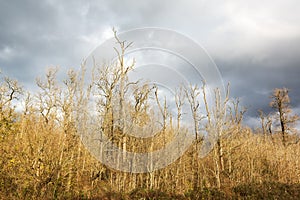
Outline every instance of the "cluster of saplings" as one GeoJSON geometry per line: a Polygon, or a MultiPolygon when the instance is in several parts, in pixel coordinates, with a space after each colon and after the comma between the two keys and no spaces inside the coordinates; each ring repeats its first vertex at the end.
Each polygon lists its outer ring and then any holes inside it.
{"type": "MultiPolygon", "coordinates": [[[[220,89],[216,88],[213,94],[213,106],[208,106],[206,85],[191,85],[187,87],[179,87],[174,97],[177,112],[171,112],[166,99],[160,96],[159,87],[139,82],[133,83],[128,81],[128,73],[134,69],[134,62],[129,67],[124,63],[124,56],[128,45],[116,36],[117,45],[117,61],[110,65],[94,66],[93,73],[86,78],[87,70],[84,63],[79,71],[69,70],[66,80],[60,81],[56,78],[58,68],[52,68],[47,71],[45,79],[39,78],[35,81],[39,89],[36,93],[25,91],[16,81],[6,77],[2,78],[0,91],[0,199],[23,199],[100,198],[125,199],[156,198],[183,199],[241,197],[259,198],[259,191],[265,192],[261,195],[272,195],[271,191],[263,189],[262,184],[267,184],[269,188],[274,187],[273,196],[300,195],[297,188],[300,181],[300,148],[296,132],[293,127],[299,116],[291,114],[290,102],[287,89],[274,89],[270,104],[275,110],[276,114],[265,115],[261,110],[259,114],[262,126],[255,131],[243,125],[243,116],[247,109],[241,107],[238,99],[230,99],[228,86],[225,97],[221,97],[220,89]],[[176,161],[162,169],[141,173],[122,172],[104,165],[95,158],[82,142],[82,134],[85,130],[106,136],[115,145],[124,151],[135,152],[151,152],[165,147],[180,131],[192,131],[191,135],[195,137],[194,142],[176,161]],[[204,158],[199,159],[199,152],[204,142],[205,133],[214,133],[215,145],[204,158]],[[146,127],[158,130],[157,134],[151,138],[138,138],[128,134],[135,127],[146,127]],[[187,104],[191,114],[193,129],[186,129],[182,118],[186,111],[182,108],[187,104]],[[93,120],[97,126],[91,126],[91,115],[93,120]]],[[[121,156],[114,159],[127,159],[121,156]]]]}

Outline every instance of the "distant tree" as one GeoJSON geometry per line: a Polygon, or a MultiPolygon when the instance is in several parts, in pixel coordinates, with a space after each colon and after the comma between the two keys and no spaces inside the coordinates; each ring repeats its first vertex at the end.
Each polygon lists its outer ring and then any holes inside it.
{"type": "Polygon", "coordinates": [[[272,116],[269,114],[263,113],[265,112],[259,109],[258,111],[261,124],[262,132],[265,137],[268,134],[272,135],[272,116]]]}
{"type": "Polygon", "coordinates": [[[293,115],[291,114],[292,110],[290,106],[290,99],[288,94],[289,90],[286,88],[277,88],[273,90],[273,94],[271,96],[272,101],[270,102],[270,106],[275,109],[276,109],[279,115],[280,124],[281,128],[282,140],[283,145],[286,145],[286,136],[287,132],[291,130],[293,126],[299,118],[299,116],[297,115],[293,115]]]}

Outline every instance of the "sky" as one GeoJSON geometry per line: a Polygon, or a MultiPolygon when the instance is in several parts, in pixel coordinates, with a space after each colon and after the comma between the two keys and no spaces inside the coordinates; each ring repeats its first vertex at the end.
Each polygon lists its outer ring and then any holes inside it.
{"type": "Polygon", "coordinates": [[[250,1],[236,0],[146,0],[125,0],[121,1],[113,0],[101,0],[95,1],[89,0],[67,1],[51,0],[38,1],[28,0],[0,0],[0,68],[3,74],[18,79],[25,88],[30,90],[35,83],[36,77],[43,76],[47,68],[51,66],[60,66],[62,73],[71,67],[75,68],[102,42],[112,36],[112,26],[120,32],[143,27],[157,27],[171,29],[184,34],[203,46],[217,65],[225,83],[230,82],[231,88],[231,96],[240,98],[243,105],[248,108],[245,118],[245,122],[253,126],[258,124],[257,115],[258,108],[270,113],[269,98],[273,89],[285,87],[290,89],[291,104],[296,114],[300,114],[300,94],[299,90],[300,82],[300,14],[299,10],[300,4],[299,0],[254,0],[250,1]]]}

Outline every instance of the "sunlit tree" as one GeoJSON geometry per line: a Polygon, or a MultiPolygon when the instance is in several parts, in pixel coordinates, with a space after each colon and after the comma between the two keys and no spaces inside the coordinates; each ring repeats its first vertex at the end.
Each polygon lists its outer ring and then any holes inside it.
{"type": "Polygon", "coordinates": [[[299,118],[299,117],[300,116],[291,114],[292,110],[290,106],[290,99],[288,94],[289,90],[286,88],[277,88],[273,90],[273,94],[271,95],[272,101],[270,102],[270,106],[278,111],[280,124],[281,129],[282,141],[283,144],[286,145],[286,134],[290,131],[291,131],[293,126],[299,118]]]}

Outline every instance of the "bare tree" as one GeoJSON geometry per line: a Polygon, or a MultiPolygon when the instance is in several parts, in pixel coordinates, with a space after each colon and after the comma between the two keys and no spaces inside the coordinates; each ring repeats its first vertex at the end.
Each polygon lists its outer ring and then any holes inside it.
{"type": "Polygon", "coordinates": [[[137,125],[141,126],[145,124],[148,120],[148,111],[150,106],[148,101],[149,99],[150,94],[153,88],[149,88],[149,85],[147,83],[141,86],[135,85],[133,93],[134,101],[133,110],[131,113],[133,120],[133,122],[137,125]]]}
{"type": "Polygon", "coordinates": [[[57,85],[56,75],[58,71],[58,70],[57,66],[56,68],[49,68],[46,74],[46,80],[42,80],[41,78],[37,78],[36,81],[37,86],[41,89],[41,93],[40,91],[37,96],[38,100],[38,111],[41,115],[43,118],[45,123],[48,124],[51,118],[57,119],[57,112],[56,112],[60,103],[61,93],[61,88],[57,85]]]}
{"type": "MultiPolygon", "coordinates": [[[[226,118],[226,111],[228,107],[229,95],[229,84],[228,84],[225,97],[222,97],[220,89],[216,88],[214,91],[214,97],[215,103],[213,108],[209,108],[208,103],[206,92],[206,86],[204,81],[203,84],[202,89],[207,118],[208,119],[207,126],[207,130],[210,134],[213,140],[216,140],[217,148],[215,148],[215,155],[214,159],[215,163],[215,175],[218,189],[221,187],[221,172],[225,170],[224,160],[223,139],[226,129],[229,125],[228,121],[226,118]]],[[[238,122],[242,120],[242,116],[237,115],[233,119],[238,122]]],[[[236,113],[238,113],[238,105],[237,103],[236,108],[236,113]]]]}
{"type": "Polygon", "coordinates": [[[175,95],[175,101],[177,112],[177,130],[178,132],[180,128],[180,124],[182,117],[182,107],[183,107],[186,95],[185,94],[184,88],[181,86],[180,88],[176,90],[175,95]]]}
{"type": "Polygon", "coordinates": [[[267,130],[266,125],[265,119],[266,119],[265,113],[261,110],[258,110],[260,119],[261,121],[261,126],[263,135],[266,136],[266,128],[267,130]]]}
{"type": "Polygon", "coordinates": [[[187,88],[185,88],[185,94],[187,98],[189,103],[192,116],[194,124],[194,130],[196,143],[195,144],[195,150],[193,155],[192,164],[194,170],[193,175],[193,189],[198,189],[199,175],[198,155],[199,150],[198,149],[198,144],[202,138],[199,138],[199,124],[203,117],[201,117],[199,112],[200,108],[200,104],[199,100],[200,92],[198,85],[189,85],[189,87],[187,88]]]}
{"type": "Polygon", "coordinates": [[[290,106],[290,99],[288,94],[289,90],[286,88],[277,88],[273,90],[273,94],[269,97],[273,100],[270,102],[270,106],[278,111],[281,130],[282,140],[283,145],[286,145],[286,136],[289,130],[290,132],[292,128],[292,126],[297,122],[295,121],[299,120],[299,115],[293,115],[291,114],[292,110],[290,106]]]}
{"type": "Polygon", "coordinates": [[[13,102],[15,100],[19,100],[20,96],[23,92],[22,88],[16,80],[11,79],[7,77],[4,77],[3,82],[0,83],[0,137],[7,134],[11,129],[11,128],[16,116],[14,116],[15,106],[13,102]]]}
{"type": "Polygon", "coordinates": [[[273,136],[272,135],[272,119],[271,115],[266,115],[262,110],[258,110],[260,120],[261,124],[262,132],[264,136],[265,139],[267,135],[273,136]]]}
{"type": "Polygon", "coordinates": [[[159,99],[158,91],[158,87],[156,86],[154,86],[155,92],[154,90],[156,102],[160,113],[162,117],[162,127],[163,125],[162,131],[164,138],[164,145],[166,144],[166,140],[165,138],[167,126],[167,121],[169,114],[166,100],[166,96],[164,99],[164,102],[162,106],[159,99]]]}
{"type": "Polygon", "coordinates": [[[187,87],[185,90],[186,96],[190,105],[190,107],[194,123],[195,138],[198,143],[199,131],[199,123],[202,118],[199,113],[200,106],[199,99],[200,93],[199,89],[197,85],[194,86],[190,85],[188,89],[187,87]]]}
{"type": "MultiPolygon", "coordinates": [[[[237,126],[239,132],[240,127],[241,129],[241,124],[243,120],[244,115],[247,110],[247,108],[245,107],[241,107],[240,104],[240,99],[238,98],[231,101],[231,106],[228,107],[229,109],[230,123],[231,121],[232,125],[237,126]]],[[[229,90],[229,86],[228,84],[228,89],[226,90],[229,90]]]]}
{"type": "Polygon", "coordinates": [[[269,133],[271,136],[272,138],[272,127],[273,121],[271,116],[269,114],[267,117],[267,121],[266,125],[269,133]]]}

